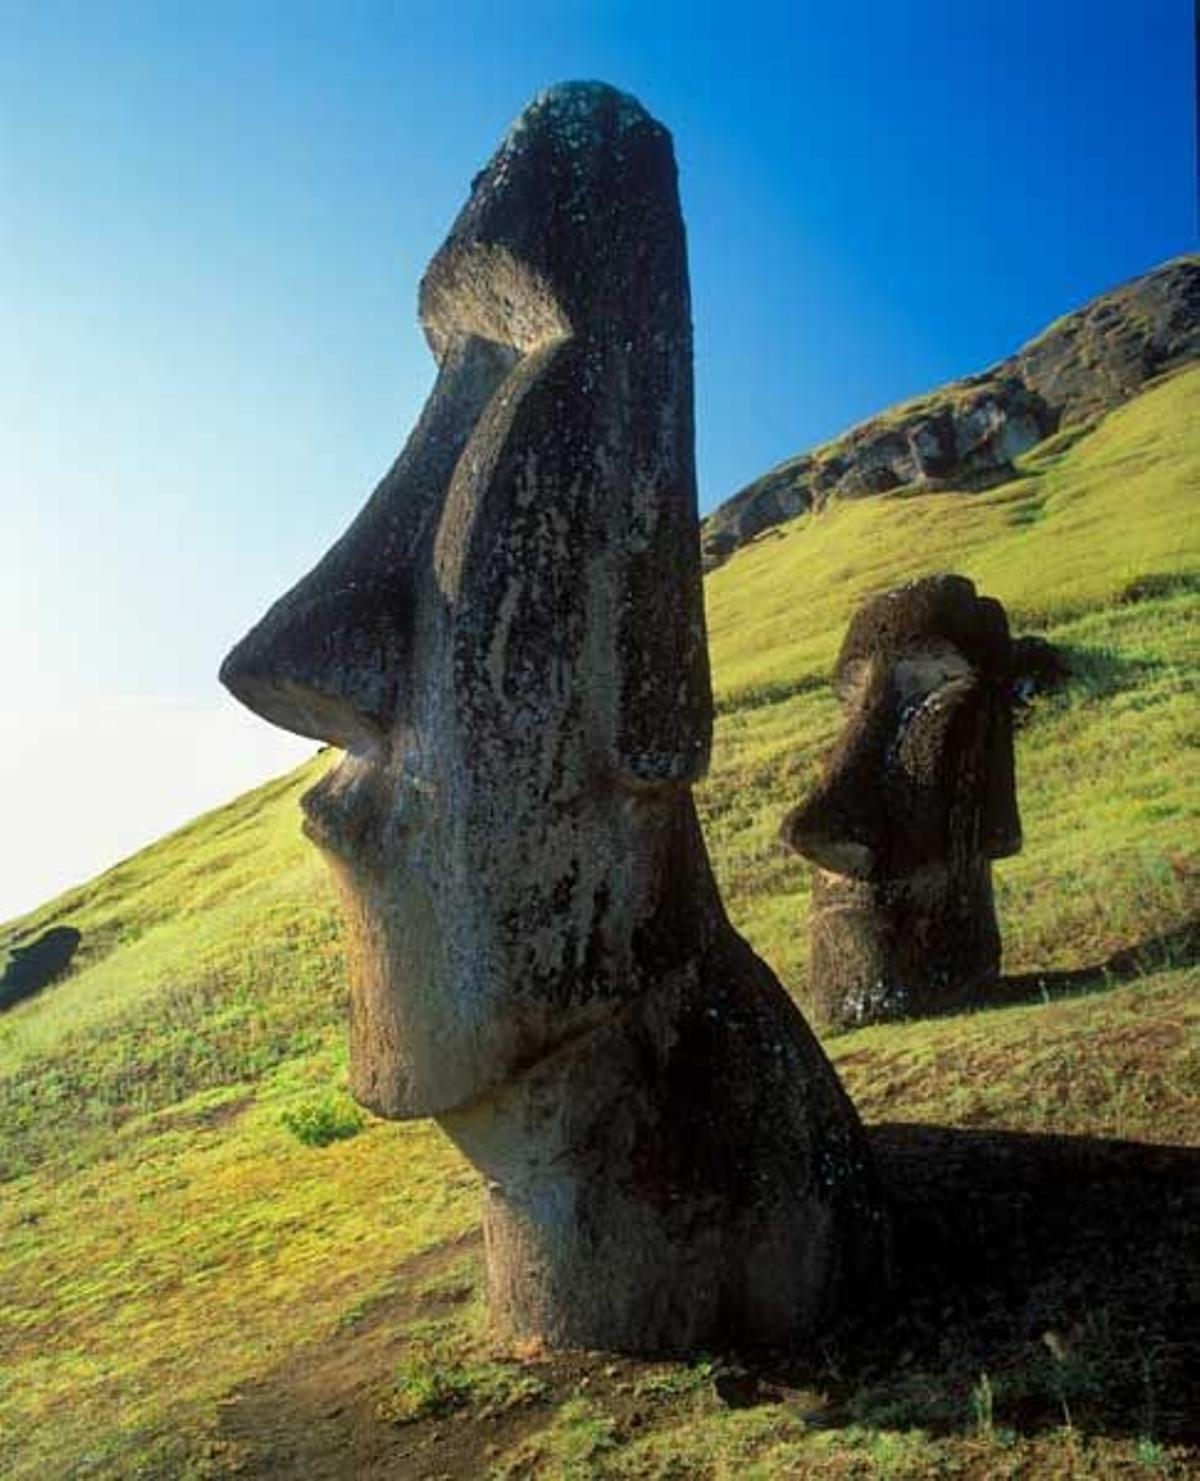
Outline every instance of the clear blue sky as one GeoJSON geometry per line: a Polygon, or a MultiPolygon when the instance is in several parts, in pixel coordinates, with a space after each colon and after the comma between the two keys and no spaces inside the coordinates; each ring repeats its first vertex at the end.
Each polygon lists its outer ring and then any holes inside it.
{"type": "Polygon", "coordinates": [[[86,714],[90,705],[218,705],[214,676],[222,652],[350,518],[398,449],[428,390],[433,369],[415,320],[415,284],[481,164],[531,94],[564,77],[600,77],[633,92],[674,131],[690,240],[696,338],[701,504],[708,508],[771,464],[894,400],[996,360],[1071,305],[1196,243],[1193,11],[1187,0],[878,0],[766,3],[301,3],[61,3],[0,0],[0,502],[0,611],[5,681],[0,707],[28,738],[44,711],[86,714]]]}

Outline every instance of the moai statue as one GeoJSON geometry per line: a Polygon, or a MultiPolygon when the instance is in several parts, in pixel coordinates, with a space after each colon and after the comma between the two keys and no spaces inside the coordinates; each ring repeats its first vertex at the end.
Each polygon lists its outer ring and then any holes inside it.
{"type": "Polygon", "coordinates": [[[949,574],[919,580],[866,602],[851,621],[835,668],[835,686],[845,714],[843,729],[814,792],[783,821],[783,840],[814,863],[810,997],[822,1021],[840,1028],[939,1011],[979,1001],[999,972],[1000,942],[992,895],[991,860],[1014,854],[1021,846],[1012,739],[1012,648],[1005,611],[998,601],[978,596],[970,580],[949,574]]]}
{"type": "Polygon", "coordinates": [[[327,857],[342,894],[352,949],[351,1089],[361,1102],[386,1118],[433,1116],[483,1175],[489,1304],[501,1335],[636,1352],[682,1350],[726,1340],[799,1345],[880,1287],[886,1240],[881,1204],[859,1121],[822,1051],[774,977],[725,920],[690,793],[708,763],[711,716],[694,481],[690,319],[685,250],[670,135],[632,99],[600,84],[570,84],[542,94],[519,119],[483,173],[420,286],[420,318],[440,369],[436,387],[405,449],[348,531],[227,657],[221,678],[237,697],[272,723],[340,746],[346,758],[303,799],[307,833],[327,857]]]}

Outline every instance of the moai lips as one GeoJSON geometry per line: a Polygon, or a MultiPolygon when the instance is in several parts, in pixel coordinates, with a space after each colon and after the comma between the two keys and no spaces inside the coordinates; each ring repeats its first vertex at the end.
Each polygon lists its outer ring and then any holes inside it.
{"type": "Polygon", "coordinates": [[[999,972],[1000,943],[991,890],[991,862],[1021,848],[1012,741],[1012,645],[1002,605],[978,595],[965,577],[942,575],[920,580],[867,602],[854,616],[836,665],[835,682],[846,720],[814,793],[786,817],[781,836],[814,864],[810,993],[824,1020],[842,1027],[940,1010],[975,1002],[999,972]]]}
{"type": "Polygon", "coordinates": [[[308,832],[329,860],[343,899],[353,951],[351,1081],[355,1095],[384,1116],[434,1115],[487,1178],[486,1233],[492,1314],[502,1330],[559,1344],[676,1351],[729,1334],[746,1341],[803,1342],[879,1284],[885,1238],[879,1201],[859,1124],[824,1056],[778,984],[724,920],[689,790],[708,765],[712,704],[703,621],[693,450],[690,319],[684,238],[670,137],[634,100],[599,84],[572,84],[543,93],[520,118],[486,169],[421,284],[420,315],[440,370],[432,396],[405,450],[343,538],[228,656],[221,677],[236,695],[270,721],[343,747],[347,756],[304,800],[308,832]]]}

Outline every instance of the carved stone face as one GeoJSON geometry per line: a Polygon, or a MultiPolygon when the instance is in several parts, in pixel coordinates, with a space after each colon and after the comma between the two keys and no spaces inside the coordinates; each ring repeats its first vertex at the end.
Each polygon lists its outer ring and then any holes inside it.
{"type": "Polygon", "coordinates": [[[1011,709],[1012,646],[1003,609],[959,576],[943,575],[912,583],[864,604],[850,625],[834,675],[845,723],[816,788],[784,821],[783,838],[815,864],[811,917],[810,1000],[826,1024],[845,1027],[957,1006],[977,999],[999,971],[1000,939],[992,897],[990,861],[1016,851],[1022,842],[1015,793],[1011,709]]]}
{"type": "Polygon", "coordinates": [[[844,728],[815,791],[784,820],[783,836],[790,845],[826,871],[862,880],[897,880],[929,870],[959,872],[973,860],[1002,858],[1020,849],[1021,833],[1016,802],[1010,697],[1011,643],[1002,606],[978,595],[968,579],[947,575],[920,580],[866,603],[853,619],[836,666],[835,682],[845,715],[844,728]]]}
{"type": "Polygon", "coordinates": [[[690,814],[689,785],[707,767],[711,704],[701,602],[692,443],[689,310],[684,246],[669,136],[633,100],[602,86],[582,83],[544,93],[520,118],[484,172],[421,285],[420,318],[440,367],[436,385],[407,446],[347,532],[227,657],[221,678],[236,696],[271,722],[344,748],[346,758],[305,797],[306,830],[328,858],[344,899],[353,951],[351,1073],[356,1096],[382,1113],[399,1117],[446,1112],[491,1088],[647,986],[647,940],[670,953],[671,862],[690,814]]]}

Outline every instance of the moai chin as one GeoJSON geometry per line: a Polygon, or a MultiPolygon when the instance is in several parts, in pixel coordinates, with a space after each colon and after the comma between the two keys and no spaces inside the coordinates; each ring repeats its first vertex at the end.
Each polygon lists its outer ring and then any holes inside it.
{"type": "Polygon", "coordinates": [[[1012,648],[1005,611],[998,601],[978,596],[970,580],[946,573],[914,582],[866,602],[852,619],[835,668],[835,686],[845,714],[843,729],[814,792],[783,821],[782,838],[814,864],[810,997],[821,1020],[842,1028],[978,1003],[999,972],[1000,941],[992,895],[991,860],[1017,853],[1022,843],[1016,800],[1011,707],[1012,648]]]}
{"type": "Polygon", "coordinates": [[[432,395],[405,449],[347,532],[226,658],[221,678],[236,696],[271,722],[344,748],[345,759],[303,799],[307,832],[328,859],[342,895],[352,949],[351,1086],[357,1098],[384,1117],[433,1116],[483,1175],[489,1299],[500,1334],[564,1345],[665,1352],[727,1341],[800,1344],[879,1287],[886,1239],[880,1201],[858,1119],[818,1045],[773,976],[725,921],[694,810],[690,786],[707,768],[711,722],[693,461],[691,339],[685,248],[670,135],[632,99],[600,84],[570,84],[544,93],[524,112],[482,174],[420,286],[420,317],[440,370],[432,395]]]}

